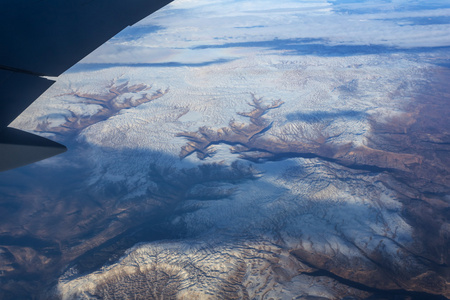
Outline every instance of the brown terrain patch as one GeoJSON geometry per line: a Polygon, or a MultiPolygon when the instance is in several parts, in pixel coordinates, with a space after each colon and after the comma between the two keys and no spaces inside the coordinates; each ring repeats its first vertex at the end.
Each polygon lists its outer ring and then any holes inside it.
{"type": "Polygon", "coordinates": [[[389,147],[393,151],[422,157],[420,164],[411,164],[405,172],[392,173],[392,180],[386,179],[385,184],[397,192],[403,204],[403,215],[407,221],[414,229],[416,245],[410,250],[428,266],[429,270],[412,278],[410,289],[422,289],[431,293],[440,294],[450,297],[450,150],[450,80],[450,70],[445,68],[438,68],[429,73],[426,84],[419,89],[409,105],[405,109],[405,113],[401,116],[382,123],[372,120],[373,134],[371,140],[372,147],[385,148],[389,147]]]}
{"type": "Polygon", "coordinates": [[[240,154],[241,158],[257,162],[261,160],[277,160],[286,157],[319,157],[325,160],[334,162],[350,168],[382,171],[386,170],[407,171],[411,165],[420,164],[422,157],[418,155],[406,153],[399,153],[368,147],[355,146],[350,142],[342,147],[327,141],[329,136],[320,135],[315,139],[305,138],[309,142],[299,141],[286,141],[280,138],[274,137],[267,138],[264,134],[273,125],[264,116],[269,110],[277,108],[283,104],[282,100],[275,101],[269,105],[264,105],[263,100],[252,95],[252,103],[248,104],[254,108],[251,112],[238,113],[250,119],[248,124],[230,121],[229,126],[214,130],[208,127],[201,127],[195,132],[184,132],[177,135],[188,139],[188,143],[181,148],[180,158],[184,158],[196,151],[198,158],[202,159],[215,154],[212,145],[223,143],[233,145],[231,152],[240,154]]]}

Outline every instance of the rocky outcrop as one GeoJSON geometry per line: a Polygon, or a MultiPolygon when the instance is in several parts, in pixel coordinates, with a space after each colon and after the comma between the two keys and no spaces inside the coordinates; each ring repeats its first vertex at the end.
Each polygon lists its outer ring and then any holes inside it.
{"type": "Polygon", "coordinates": [[[329,137],[321,134],[313,139],[301,134],[296,141],[287,141],[276,136],[266,137],[265,133],[271,128],[272,124],[264,116],[269,110],[277,108],[283,104],[282,100],[275,101],[269,105],[264,105],[263,100],[252,95],[253,99],[249,105],[255,108],[251,111],[238,114],[249,118],[250,122],[246,124],[230,121],[229,126],[217,129],[202,127],[196,132],[187,132],[179,133],[178,136],[186,138],[189,142],[180,150],[180,157],[184,158],[195,152],[200,159],[214,155],[214,145],[223,143],[232,146],[230,150],[234,153],[240,154],[240,157],[254,162],[272,160],[278,160],[290,157],[318,157],[351,168],[378,171],[390,170],[403,171],[408,171],[411,166],[422,163],[422,156],[412,154],[391,152],[366,146],[355,146],[350,142],[344,145],[337,145],[329,141],[329,137]]]}
{"type": "Polygon", "coordinates": [[[163,90],[159,89],[155,91],[151,91],[152,87],[145,84],[139,84],[131,85],[127,82],[120,84],[113,82],[106,89],[105,93],[95,94],[77,91],[73,91],[65,94],[59,95],[59,97],[70,96],[74,96],[79,99],[79,103],[86,106],[93,105],[99,107],[96,113],[87,115],[78,114],[69,110],[70,115],[65,116],[65,122],[57,127],[53,126],[48,121],[40,122],[37,126],[36,131],[55,134],[57,138],[69,139],[89,126],[109,118],[119,113],[120,110],[136,107],[142,104],[150,102],[161,97],[169,91],[169,89],[163,90]]]}
{"type": "Polygon", "coordinates": [[[360,298],[367,297],[370,293],[347,286],[325,276],[314,276],[315,269],[302,263],[280,246],[264,241],[242,241],[235,245],[213,244],[200,241],[191,241],[188,247],[176,242],[147,244],[134,247],[118,262],[103,269],[101,273],[79,277],[71,281],[62,280],[56,293],[61,293],[63,299],[92,299],[96,297],[112,299],[124,298],[133,296],[137,299],[196,299],[254,299],[269,297],[295,297],[301,295],[306,298],[323,299],[340,299],[349,295],[360,298]]]}

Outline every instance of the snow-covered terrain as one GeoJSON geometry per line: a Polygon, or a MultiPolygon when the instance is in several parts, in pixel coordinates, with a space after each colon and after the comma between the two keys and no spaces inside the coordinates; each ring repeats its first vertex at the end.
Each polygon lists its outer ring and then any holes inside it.
{"type": "MultiPolygon", "coordinates": [[[[414,291],[450,296],[446,249],[442,250],[450,236],[449,221],[439,217],[439,240],[436,253],[428,253],[420,224],[410,220],[421,212],[410,202],[421,201],[431,213],[436,207],[448,209],[448,166],[443,158],[408,149],[399,151],[398,144],[381,143],[376,136],[388,133],[390,138],[408,134],[424,106],[413,106],[440,69],[437,64],[448,58],[448,50],[431,48],[449,46],[450,5],[435,0],[436,8],[420,9],[406,1],[359,3],[355,1],[200,1],[180,0],[123,32],[59,78],[56,84],[22,114],[11,126],[39,133],[68,145],[70,154],[38,163],[37,167],[76,166],[89,172],[77,186],[87,190],[87,198],[97,195],[120,211],[99,235],[102,242],[111,238],[123,211],[147,213],[151,204],[151,215],[160,213],[168,239],[139,244],[126,251],[121,258],[97,270],[80,270],[79,263],[72,261],[53,292],[65,299],[120,299],[136,294],[145,299],[166,296],[171,299],[291,299],[302,296],[323,297],[318,299],[363,298],[388,290],[414,291]],[[428,165],[443,171],[442,180],[423,176],[428,165]],[[418,20],[438,18],[449,21],[424,25],[418,20]],[[431,182],[424,188],[412,182],[412,176],[431,182]],[[395,135],[380,130],[384,126],[398,130],[395,135]],[[119,193],[106,197],[113,186],[119,193]]],[[[101,245],[89,236],[89,247],[83,253],[101,245]]]]}

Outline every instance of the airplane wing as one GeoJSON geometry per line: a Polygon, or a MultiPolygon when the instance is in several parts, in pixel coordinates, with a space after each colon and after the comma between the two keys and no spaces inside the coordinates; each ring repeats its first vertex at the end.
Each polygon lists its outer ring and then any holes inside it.
{"type": "Polygon", "coordinates": [[[149,15],[173,0],[3,0],[0,6],[0,40],[2,45],[0,49],[0,171],[22,166],[66,151],[66,146],[7,127],[9,124],[55,82],[42,76],[58,76],[123,29],[149,15]]]}

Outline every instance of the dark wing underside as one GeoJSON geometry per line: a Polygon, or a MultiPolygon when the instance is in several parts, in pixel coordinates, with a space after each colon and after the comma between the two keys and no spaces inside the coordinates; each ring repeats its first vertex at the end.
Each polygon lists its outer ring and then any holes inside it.
{"type": "Polygon", "coordinates": [[[3,0],[0,6],[0,121],[0,171],[16,167],[43,159],[65,151],[65,146],[40,138],[31,138],[31,134],[24,134],[17,130],[10,130],[7,126],[37,98],[54,83],[40,76],[58,76],[123,29],[149,15],[173,0],[3,0]]]}

